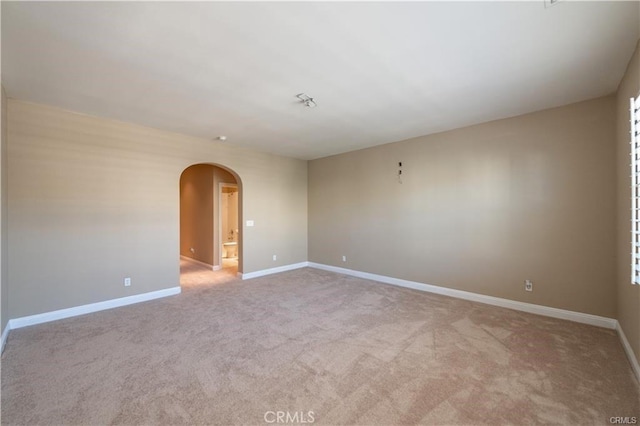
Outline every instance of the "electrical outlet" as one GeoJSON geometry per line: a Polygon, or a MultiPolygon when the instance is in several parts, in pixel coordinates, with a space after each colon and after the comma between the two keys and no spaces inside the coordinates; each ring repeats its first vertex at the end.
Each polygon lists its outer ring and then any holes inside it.
{"type": "Polygon", "coordinates": [[[273,261],[276,261],[277,259],[277,255],[274,254],[273,257],[273,261]]]}
{"type": "Polygon", "coordinates": [[[124,286],[131,286],[131,278],[129,277],[125,278],[124,279],[124,286]]]}
{"type": "Polygon", "coordinates": [[[525,290],[530,292],[533,291],[533,284],[531,280],[525,280],[525,290]]]}
{"type": "Polygon", "coordinates": [[[345,262],[347,261],[346,255],[345,257],[343,254],[342,259],[342,261],[345,262]]]}
{"type": "Polygon", "coordinates": [[[191,247],[190,250],[191,253],[195,253],[195,248],[191,247]]]}

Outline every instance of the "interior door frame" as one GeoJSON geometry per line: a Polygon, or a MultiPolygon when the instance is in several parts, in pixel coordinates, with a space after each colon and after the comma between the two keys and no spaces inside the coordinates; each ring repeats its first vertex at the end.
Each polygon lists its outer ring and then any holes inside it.
{"type": "MultiPolygon", "coordinates": [[[[217,197],[217,205],[216,209],[218,214],[218,231],[214,237],[218,248],[218,262],[216,266],[214,266],[214,270],[220,270],[222,267],[222,254],[223,250],[222,241],[222,214],[221,203],[223,192],[223,188],[228,187],[235,188],[237,193],[239,191],[238,184],[233,183],[219,182],[219,185],[217,197]]],[[[240,209],[239,202],[240,204],[239,193],[238,195],[238,206],[237,210],[238,222],[238,229],[242,228],[241,227],[240,216],[240,209]]],[[[238,258],[240,257],[239,236],[237,238],[237,252],[238,258]]]]}

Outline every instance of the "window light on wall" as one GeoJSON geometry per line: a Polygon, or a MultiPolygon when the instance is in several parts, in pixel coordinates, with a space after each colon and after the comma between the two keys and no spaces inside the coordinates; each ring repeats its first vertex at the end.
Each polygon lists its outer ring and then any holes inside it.
{"type": "Polygon", "coordinates": [[[630,98],[631,160],[631,214],[631,275],[631,284],[640,284],[640,184],[640,95],[636,98],[630,98]]]}

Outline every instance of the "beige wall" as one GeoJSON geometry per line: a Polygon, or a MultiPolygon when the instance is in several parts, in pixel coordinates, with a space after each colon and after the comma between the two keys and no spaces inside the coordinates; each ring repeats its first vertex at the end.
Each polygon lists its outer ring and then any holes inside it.
{"type": "Polygon", "coordinates": [[[615,98],[611,96],[585,102],[311,161],[309,165],[309,261],[504,298],[610,317],[615,317],[615,153],[612,148],[615,131],[615,98]],[[533,279],[534,292],[524,292],[524,279],[533,279]],[[403,162],[402,185],[397,180],[397,163],[403,162]],[[341,261],[341,255],[347,255],[347,263],[341,261]]]}
{"type": "MultiPolygon", "coordinates": [[[[309,165],[309,261],[318,262],[522,301],[612,317],[616,316],[615,258],[615,156],[610,147],[615,129],[616,98],[606,97],[577,104],[312,161],[309,165]],[[534,293],[524,293],[522,280],[533,279],[534,293]],[[403,184],[397,183],[397,161],[403,161],[403,184]]],[[[2,175],[2,198],[9,196],[8,250],[9,290],[2,293],[2,324],[12,318],[161,289],[178,285],[179,223],[179,175],[190,165],[200,163],[220,164],[235,170],[242,180],[241,216],[255,221],[255,228],[242,227],[245,273],[307,260],[307,162],[262,153],[216,142],[78,114],[41,105],[9,100],[9,181],[2,175]],[[133,277],[133,287],[122,287],[124,276],[133,277]],[[7,316],[7,295],[12,299],[7,316]]],[[[619,165],[628,160],[627,142],[622,140],[625,115],[618,113],[618,197],[619,273],[628,270],[624,242],[628,218],[627,171],[619,165]]],[[[639,344],[637,287],[625,286],[624,274],[617,287],[620,320],[637,354],[639,344]]],[[[617,97],[618,105],[637,81],[638,55],[637,51],[617,97]]],[[[214,177],[214,188],[225,177],[214,177]]]]}
{"type": "Polygon", "coordinates": [[[7,162],[7,98],[3,87],[1,87],[1,119],[0,154],[0,222],[1,226],[0,235],[0,310],[1,326],[0,333],[4,330],[8,323],[9,318],[8,301],[8,252],[7,247],[8,237],[7,190],[7,175],[8,171],[7,162]]]}
{"type": "Polygon", "coordinates": [[[213,215],[214,210],[213,199],[214,194],[213,181],[214,166],[199,164],[187,168],[182,174],[180,180],[180,254],[208,264],[213,266],[214,262],[213,245],[214,238],[213,227],[214,220],[213,215]]]}
{"type": "Polygon", "coordinates": [[[203,163],[219,164],[234,170],[242,181],[242,213],[244,218],[256,221],[254,227],[243,227],[243,272],[250,272],[307,260],[307,162],[235,147],[230,143],[222,143],[69,112],[54,108],[10,99],[8,104],[9,152],[9,276],[10,318],[14,318],[176,286],[179,282],[179,179],[183,170],[192,164],[203,163]],[[132,277],[132,287],[123,287],[123,277],[132,277]],[[278,253],[278,262],[271,261],[274,253],[278,253]]]}
{"type": "Polygon", "coordinates": [[[617,190],[618,199],[617,230],[618,241],[617,250],[618,267],[617,272],[617,282],[618,320],[639,361],[640,361],[640,286],[630,285],[630,252],[631,248],[630,231],[631,209],[630,192],[630,148],[629,143],[630,139],[629,102],[630,98],[640,95],[640,47],[637,47],[618,89],[617,96],[617,190]]]}

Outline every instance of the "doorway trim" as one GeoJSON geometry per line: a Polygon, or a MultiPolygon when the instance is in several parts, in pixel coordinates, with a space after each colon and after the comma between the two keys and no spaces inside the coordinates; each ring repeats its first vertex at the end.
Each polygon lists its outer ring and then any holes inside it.
{"type": "MultiPolygon", "coordinates": [[[[223,188],[228,187],[235,188],[238,193],[238,207],[237,211],[238,229],[242,229],[242,225],[240,215],[240,201],[238,184],[223,182],[219,182],[217,194],[217,207],[213,206],[217,210],[218,218],[218,232],[213,235],[218,248],[218,256],[217,263],[214,267],[214,270],[218,270],[222,268],[222,255],[223,251],[222,240],[222,213],[221,209],[222,203],[221,201],[223,192],[223,188]]],[[[240,236],[237,236],[237,248],[238,262],[240,255],[240,236]]]]}
{"type": "MultiPolygon", "coordinates": [[[[178,180],[180,185],[178,200],[178,209],[181,210],[182,196],[182,191],[181,184],[184,172],[191,167],[198,165],[209,165],[223,170],[231,174],[236,183],[222,181],[214,176],[212,189],[214,206],[213,207],[214,216],[219,213],[220,195],[220,184],[237,187],[238,196],[238,227],[239,231],[238,240],[238,274],[242,274],[243,266],[243,250],[244,246],[243,239],[243,234],[244,230],[242,227],[243,219],[243,191],[244,185],[242,179],[236,171],[229,167],[219,163],[206,161],[186,165],[180,173],[178,180]]],[[[219,219],[211,218],[211,222],[214,226],[213,234],[211,242],[214,251],[211,268],[215,271],[222,269],[222,263],[221,236],[219,236],[221,227],[221,215],[219,219]],[[218,249],[218,253],[214,252],[218,249]]],[[[179,240],[182,241],[182,232],[181,227],[182,213],[180,210],[178,228],[179,240]]],[[[181,256],[182,251],[179,250],[181,256]]]]}

